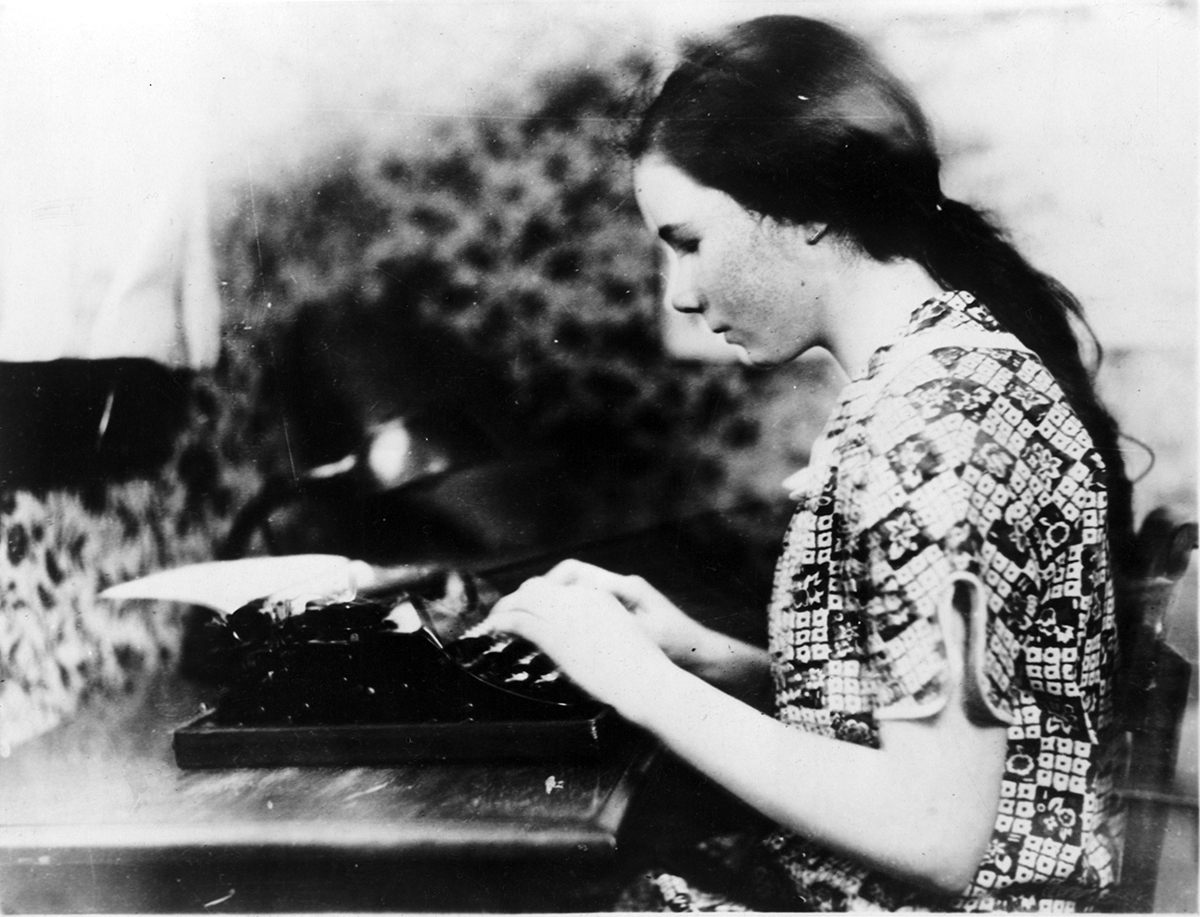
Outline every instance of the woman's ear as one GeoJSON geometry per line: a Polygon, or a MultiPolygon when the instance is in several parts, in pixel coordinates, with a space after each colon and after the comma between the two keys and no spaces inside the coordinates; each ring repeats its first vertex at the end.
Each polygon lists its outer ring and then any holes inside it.
{"type": "Polygon", "coordinates": [[[826,234],[829,228],[828,223],[810,223],[805,225],[804,230],[805,242],[809,245],[816,245],[826,234]]]}

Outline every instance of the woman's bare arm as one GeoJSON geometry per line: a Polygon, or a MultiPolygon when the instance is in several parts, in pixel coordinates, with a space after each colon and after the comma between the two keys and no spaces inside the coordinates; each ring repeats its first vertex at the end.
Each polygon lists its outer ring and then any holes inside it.
{"type": "Polygon", "coordinates": [[[696,643],[695,650],[687,655],[671,661],[682,669],[721,691],[746,703],[759,710],[767,710],[771,701],[770,663],[768,651],[708,628],[696,643]]]}
{"type": "Polygon", "coordinates": [[[769,656],[765,650],[709,628],[687,615],[641,576],[619,574],[578,560],[566,560],[557,565],[545,575],[545,581],[555,584],[581,586],[608,592],[620,601],[638,624],[676,665],[706,682],[760,709],[764,709],[770,702],[770,671],[769,656]]]}
{"type": "Polygon", "coordinates": [[[975,725],[966,718],[958,691],[940,713],[924,719],[882,722],[878,750],[829,739],[786,726],[751,709],[681,671],[663,669],[622,714],[652,732],[678,755],[775,821],[848,856],[947,894],[962,892],[973,877],[992,833],[1005,755],[1005,729],[975,725]]]}
{"type": "Polygon", "coordinates": [[[491,620],[495,628],[519,633],[542,646],[584,688],[653,734],[682,758],[780,824],[858,860],[949,895],[963,891],[973,876],[988,843],[996,814],[1006,746],[1005,727],[974,724],[965,713],[962,685],[965,628],[959,615],[944,616],[953,688],[942,711],[921,719],[881,721],[879,750],[830,739],[781,724],[674,664],[612,596],[593,590],[534,581],[498,604],[491,620]]]}

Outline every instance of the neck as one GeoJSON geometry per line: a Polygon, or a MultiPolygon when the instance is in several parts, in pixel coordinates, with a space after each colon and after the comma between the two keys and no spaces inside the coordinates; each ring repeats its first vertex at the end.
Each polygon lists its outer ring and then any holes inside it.
{"type": "Polygon", "coordinates": [[[828,350],[850,378],[858,377],[866,368],[871,356],[875,351],[899,338],[915,308],[944,291],[920,265],[908,259],[880,263],[863,256],[843,276],[836,305],[829,313],[828,350]]]}

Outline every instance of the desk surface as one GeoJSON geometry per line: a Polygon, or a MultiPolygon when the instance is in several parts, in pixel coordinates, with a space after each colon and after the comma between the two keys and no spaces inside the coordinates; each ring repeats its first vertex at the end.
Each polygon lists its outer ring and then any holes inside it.
{"type": "MultiPolygon", "coordinates": [[[[381,767],[294,767],[215,770],[179,770],[171,752],[172,731],[215,700],[215,689],[187,681],[168,668],[125,697],[95,701],[74,721],[0,758],[0,909],[11,911],[277,910],[436,909],[542,910],[595,909],[615,892],[611,877],[620,833],[635,790],[653,759],[652,745],[630,733],[593,762],[429,763],[381,767]]],[[[717,599],[678,556],[679,542],[646,544],[634,539],[599,547],[582,555],[621,570],[670,580],[694,602],[711,603],[717,599]]],[[[536,564],[506,571],[512,582],[535,569],[536,564]]]]}
{"type": "MultiPolygon", "coordinates": [[[[638,778],[650,763],[651,747],[636,739],[617,742],[595,762],[425,763],[400,766],[181,770],[174,764],[170,733],[194,714],[210,692],[166,672],[149,680],[139,692],[114,701],[95,704],[77,720],[24,746],[0,764],[0,900],[6,909],[57,910],[57,897],[69,892],[85,910],[110,908],[94,900],[114,891],[105,886],[145,872],[195,871],[198,863],[231,876],[247,863],[267,859],[277,872],[314,873],[339,864],[360,869],[372,861],[425,865],[420,874],[426,881],[438,864],[513,872],[552,863],[580,873],[599,873],[614,860],[618,834],[638,778]]],[[[142,908],[118,894],[113,909],[142,908]]],[[[155,910],[155,890],[147,886],[138,891],[155,910]]],[[[232,878],[216,880],[216,886],[246,884],[232,878]]],[[[312,906],[313,900],[282,902],[273,904],[312,906]]]]}
{"type": "Polygon", "coordinates": [[[627,788],[647,757],[646,744],[623,742],[595,762],[429,763],[382,767],[301,767],[180,770],[171,753],[171,731],[194,715],[208,692],[165,671],[132,696],[95,706],[74,722],[23,747],[0,764],[0,789],[4,824],[0,826],[0,863],[24,854],[20,849],[54,848],[57,860],[75,856],[130,861],[153,849],[198,847],[235,849],[272,844],[284,852],[312,849],[363,849],[416,850],[449,846],[481,855],[510,855],[547,848],[564,848],[601,855],[610,849],[628,801],[627,788]]]}

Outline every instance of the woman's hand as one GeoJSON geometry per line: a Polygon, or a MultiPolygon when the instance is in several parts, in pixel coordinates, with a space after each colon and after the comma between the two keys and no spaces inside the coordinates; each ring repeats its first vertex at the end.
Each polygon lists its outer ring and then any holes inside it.
{"type": "Polygon", "coordinates": [[[674,666],[616,596],[600,589],[556,582],[548,577],[534,577],[496,603],[483,625],[490,631],[507,633],[527,639],[544,651],[568,677],[584,690],[631,720],[644,715],[643,707],[654,694],[654,683],[674,666]]]}
{"type": "Polygon", "coordinates": [[[690,668],[691,664],[714,635],[709,629],[687,615],[657,589],[641,577],[618,574],[578,560],[567,560],[559,563],[544,576],[549,583],[567,586],[580,586],[609,593],[621,603],[638,626],[660,647],[670,660],[685,668],[690,668]]]}
{"type": "Polygon", "coordinates": [[[581,586],[606,593],[623,605],[630,619],[679,667],[759,708],[765,708],[769,702],[769,660],[764,650],[708,628],[686,614],[658,590],[640,576],[621,575],[578,560],[566,560],[557,565],[544,576],[548,582],[566,586],[581,586]]]}

